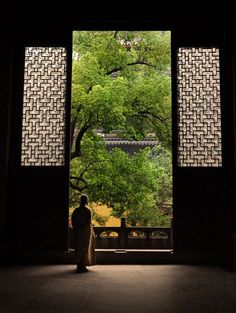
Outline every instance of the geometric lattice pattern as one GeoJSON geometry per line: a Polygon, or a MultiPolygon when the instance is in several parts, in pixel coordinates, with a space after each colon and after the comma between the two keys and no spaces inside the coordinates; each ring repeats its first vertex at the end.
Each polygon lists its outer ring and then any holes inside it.
{"type": "Polygon", "coordinates": [[[67,56],[66,49],[62,47],[26,47],[25,52],[24,83],[23,114],[22,129],[22,139],[21,162],[21,166],[53,166],[64,165],[65,161],[65,115],[66,93],[66,70],[67,56]]]}
{"type": "Polygon", "coordinates": [[[178,166],[184,166],[213,167],[222,166],[221,119],[220,86],[220,72],[219,49],[215,48],[179,48],[177,58],[177,84],[178,96],[177,100],[178,106],[178,166]]]}

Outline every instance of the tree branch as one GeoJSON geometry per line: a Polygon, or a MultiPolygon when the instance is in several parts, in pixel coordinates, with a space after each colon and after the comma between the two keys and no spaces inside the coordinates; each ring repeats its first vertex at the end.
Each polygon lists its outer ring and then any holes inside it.
{"type": "Polygon", "coordinates": [[[75,129],[77,118],[78,117],[73,117],[75,118],[72,118],[71,124],[71,128],[70,143],[70,147],[72,150],[74,135],[75,129]]]}
{"type": "MultiPolygon", "coordinates": [[[[136,62],[129,63],[125,66],[131,66],[140,64],[138,65],[145,65],[150,67],[154,67],[155,68],[156,66],[143,61],[134,61],[136,62]]],[[[126,67],[116,67],[106,73],[106,75],[109,75],[116,72],[123,70],[126,67]]]]}
{"type": "Polygon", "coordinates": [[[88,185],[86,185],[82,187],[79,186],[74,184],[70,181],[70,186],[71,188],[76,190],[80,192],[81,192],[88,188],[88,185]]]}
{"type": "MultiPolygon", "coordinates": [[[[78,117],[79,116],[74,116],[72,117],[71,126],[71,131],[70,140],[71,140],[70,145],[71,151],[72,149],[73,143],[75,130],[76,128],[76,124],[78,117]]],[[[81,112],[82,107],[79,103],[76,110],[76,111],[79,115],[80,110],[81,112]]]]}
{"type": "Polygon", "coordinates": [[[119,31],[115,31],[115,32],[111,39],[107,45],[106,50],[108,50],[110,46],[113,39],[116,39],[118,32],[119,31]]]}
{"type": "Polygon", "coordinates": [[[75,145],[75,149],[71,154],[71,160],[75,158],[76,157],[82,156],[81,155],[81,142],[83,137],[87,130],[91,127],[90,125],[86,123],[86,124],[83,125],[80,129],[76,139],[75,145]]]}
{"type": "Polygon", "coordinates": [[[81,192],[86,189],[88,188],[88,184],[86,180],[83,177],[84,173],[86,172],[89,167],[88,165],[87,167],[85,167],[83,171],[82,171],[78,177],[76,176],[70,176],[70,184],[71,188],[75,189],[81,192]],[[73,184],[71,180],[76,180],[77,182],[77,184],[73,184]],[[83,187],[79,186],[80,181],[81,182],[85,185],[83,187]]]}
{"type": "Polygon", "coordinates": [[[158,120],[165,125],[166,125],[166,121],[164,119],[152,112],[146,111],[139,111],[138,113],[145,116],[145,117],[149,118],[150,121],[152,119],[149,117],[152,117],[158,120]]]}
{"type": "Polygon", "coordinates": [[[80,174],[79,176],[70,176],[71,180],[72,179],[82,180],[83,179],[84,181],[83,176],[86,171],[87,171],[90,166],[91,165],[87,165],[80,174]]]}

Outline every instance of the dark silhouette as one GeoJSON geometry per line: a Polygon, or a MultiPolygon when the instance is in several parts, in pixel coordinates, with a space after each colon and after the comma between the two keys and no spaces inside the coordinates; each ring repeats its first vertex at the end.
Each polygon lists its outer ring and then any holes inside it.
{"type": "Polygon", "coordinates": [[[92,219],[92,212],[88,205],[88,199],[87,195],[83,194],[80,199],[80,207],[75,208],[72,214],[72,223],[73,231],[75,246],[75,255],[77,267],[76,272],[81,273],[89,270],[85,266],[95,265],[95,256],[94,235],[93,228],[91,223],[92,219]]]}

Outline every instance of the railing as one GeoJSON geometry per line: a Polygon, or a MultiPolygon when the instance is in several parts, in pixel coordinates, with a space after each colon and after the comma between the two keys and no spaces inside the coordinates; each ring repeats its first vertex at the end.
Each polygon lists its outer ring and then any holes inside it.
{"type": "MultiPolygon", "coordinates": [[[[124,219],[121,222],[121,227],[94,227],[94,231],[96,240],[95,247],[98,249],[172,249],[173,245],[172,234],[172,227],[168,228],[160,227],[126,227],[124,219]]],[[[74,248],[73,241],[72,230],[73,229],[69,228],[69,248],[74,248]]]]}

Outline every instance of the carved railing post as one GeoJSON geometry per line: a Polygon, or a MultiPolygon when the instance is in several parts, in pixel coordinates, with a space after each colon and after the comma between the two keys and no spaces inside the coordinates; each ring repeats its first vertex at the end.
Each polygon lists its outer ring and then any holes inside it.
{"type": "Polygon", "coordinates": [[[169,232],[170,240],[170,247],[173,248],[173,218],[171,218],[170,233],[169,232]]]}
{"type": "Polygon", "coordinates": [[[121,219],[121,225],[120,240],[120,247],[123,249],[127,248],[126,247],[126,241],[127,243],[126,236],[126,222],[124,217],[122,218],[121,219]]]}

